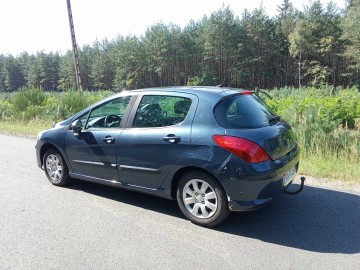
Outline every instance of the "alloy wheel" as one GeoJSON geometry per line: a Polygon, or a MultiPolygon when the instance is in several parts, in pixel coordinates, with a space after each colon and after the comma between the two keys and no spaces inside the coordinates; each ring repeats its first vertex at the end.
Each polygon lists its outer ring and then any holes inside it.
{"type": "Polygon", "coordinates": [[[60,158],[57,156],[53,154],[51,154],[47,156],[45,166],[48,174],[51,179],[55,182],[60,182],[62,178],[63,174],[63,166],[60,158]]]}
{"type": "Polygon", "coordinates": [[[209,218],[214,215],[218,207],[218,200],[217,196],[213,187],[203,180],[197,179],[192,179],[186,183],[183,189],[182,196],[183,202],[186,208],[191,214],[200,219],[209,218]]]}

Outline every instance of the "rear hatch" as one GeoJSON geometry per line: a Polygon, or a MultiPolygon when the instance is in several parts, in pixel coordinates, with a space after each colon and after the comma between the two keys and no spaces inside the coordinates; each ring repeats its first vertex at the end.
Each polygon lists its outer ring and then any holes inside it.
{"type": "Polygon", "coordinates": [[[224,98],[215,106],[214,113],[216,119],[221,126],[225,128],[225,136],[230,136],[242,138],[253,142],[262,147],[272,160],[276,160],[282,157],[291,151],[297,145],[293,133],[289,124],[288,124],[270,110],[263,101],[253,94],[249,94],[249,92],[244,92],[236,95],[232,95],[224,98]]]}

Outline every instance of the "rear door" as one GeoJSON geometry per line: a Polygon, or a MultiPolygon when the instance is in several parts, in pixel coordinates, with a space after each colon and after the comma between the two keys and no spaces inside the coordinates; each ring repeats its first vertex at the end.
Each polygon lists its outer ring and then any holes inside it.
{"type": "Polygon", "coordinates": [[[179,93],[173,93],[169,94],[147,94],[138,97],[136,108],[129,120],[129,124],[127,128],[123,130],[118,143],[118,170],[120,181],[124,184],[153,189],[159,188],[171,169],[177,162],[191,142],[191,128],[192,122],[198,101],[195,95],[179,93]]]}

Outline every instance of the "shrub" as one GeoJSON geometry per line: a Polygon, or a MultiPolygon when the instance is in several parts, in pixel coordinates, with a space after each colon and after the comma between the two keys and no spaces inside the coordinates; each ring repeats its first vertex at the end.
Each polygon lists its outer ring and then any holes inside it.
{"type": "Polygon", "coordinates": [[[40,89],[35,88],[32,88],[28,89],[22,89],[17,92],[12,96],[11,101],[11,102],[14,106],[15,111],[20,112],[22,112],[28,109],[28,107],[35,106],[42,106],[46,98],[45,93],[40,89]]]}
{"type": "Polygon", "coordinates": [[[44,120],[48,122],[56,122],[67,118],[88,106],[112,94],[112,91],[86,92],[68,91],[59,93],[55,92],[45,92],[40,89],[32,88],[25,88],[11,94],[6,94],[2,93],[0,97],[0,120],[16,120],[26,122],[33,120],[38,121],[44,120]]]}
{"type": "Polygon", "coordinates": [[[59,104],[57,109],[57,113],[56,115],[58,119],[65,119],[82,110],[92,104],[102,99],[107,96],[112,92],[108,91],[90,92],[86,92],[68,91],[61,94],[59,100],[59,104]]]}
{"type": "Polygon", "coordinates": [[[296,89],[290,88],[268,91],[267,93],[276,98],[266,100],[267,104],[278,114],[284,119],[292,125],[294,132],[298,139],[303,155],[310,155],[319,154],[328,157],[335,157],[355,161],[360,159],[360,150],[359,133],[355,130],[359,127],[360,111],[360,94],[355,88],[336,91],[334,96],[330,96],[330,88],[325,87],[321,89],[312,88],[296,89]]]}
{"type": "Polygon", "coordinates": [[[0,99],[0,120],[2,119],[4,120],[10,117],[11,117],[12,113],[14,110],[14,105],[8,100],[4,98],[5,99],[0,99]]]}
{"type": "Polygon", "coordinates": [[[15,93],[11,96],[9,101],[12,104],[10,113],[12,113],[10,117],[18,120],[27,121],[33,119],[41,118],[44,111],[44,107],[43,105],[45,101],[46,97],[45,93],[41,89],[33,88],[24,88],[15,93]]]}

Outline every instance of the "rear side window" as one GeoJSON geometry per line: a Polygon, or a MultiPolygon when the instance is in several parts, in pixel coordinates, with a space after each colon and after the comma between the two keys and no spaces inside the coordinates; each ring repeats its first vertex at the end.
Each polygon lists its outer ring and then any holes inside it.
{"type": "Polygon", "coordinates": [[[214,112],[215,117],[218,122],[222,127],[231,129],[234,128],[254,128],[264,126],[269,124],[269,120],[276,116],[265,104],[264,102],[254,95],[237,95],[227,98],[222,101],[215,107],[214,112]]]}
{"type": "Polygon", "coordinates": [[[161,127],[175,125],[181,123],[185,118],[190,108],[192,102],[190,98],[181,97],[158,95],[145,95],[142,99],[137,110],[134,121],[133,127],[161,127]]]}

